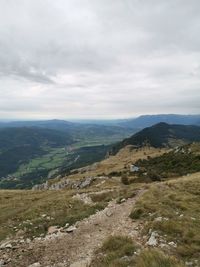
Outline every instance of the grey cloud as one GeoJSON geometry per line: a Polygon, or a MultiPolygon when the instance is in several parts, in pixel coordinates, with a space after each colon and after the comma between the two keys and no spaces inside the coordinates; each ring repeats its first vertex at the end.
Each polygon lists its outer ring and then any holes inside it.
{"type": "Polygon", "coordinates": [[[200,59],[200,2],[196,0],[171,0],[167,1],[161,0],[67,0],[28,0],[13,1],[9,0],[0,0],[0,92],[1,96],[0,107],[0,117],[12,117],[15,109],[19,117],[63,117],[106,117],[133,116],[140,113],[166,113],[171,109],[176,113],[199,113],[200,85],[199,65],[200,59]]]}

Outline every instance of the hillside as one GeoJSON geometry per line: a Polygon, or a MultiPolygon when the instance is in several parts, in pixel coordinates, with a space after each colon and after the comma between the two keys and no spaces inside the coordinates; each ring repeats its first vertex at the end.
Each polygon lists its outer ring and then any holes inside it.
{"type": "MultiPolygon", "coordinates": [[[[65,133],[54,130],[48,129],[44,129],[33,127],[23,127],[19,128],[6,128],[0,130],[0,186],[2,186],[2,181],[9,175],[17,171],[20,166],[27,163],[31,160],[35,158],[41,157],[47,154],[51,149],[55,149],[67,146],[74,142],[71,136],[65,133]]],[[[11,180],[10,185],[14,184],[13,179],[8,179],[11,180]]]]}
{"type": "Polygon", "coordinates": [[[69,134],[61,132],[57,130],[48,129],[44,129],[35,127],[19,127],[13,128],[6,128],[0,129],[0,151],[4,151],[15,147],[26,146],[41,147],[45,146],[56,147],[72,144],[73,143],[73,139],[72,138],[69,134]]]}
{"type": "Polygon", "coordinates": [[[200,141],[200,127],[198,126],[186,125],[171,125],[162,122],[157,124],[150,127],[148,127],[135,134],[129,138],[126,139],[113,146],[111,150],[111,154],[115,154],[122,148],[128,145],[133,145],[137,147],[139,147],[145,145],[149,145],[155,147],[174,147],[178,145],[183,144],[189,143],[195,141],[200,141]]]}
{"type": "Polygon", "coordinates": [[[104,180],[100,179],[88,187],[83,189],[47,191],[0,191],[1,202],[0,207],[0,236],[2,240],[0,244],[0,257],[7,267],[17,266],[22,267],[32,266],[52,266],[75,267],[80,266],[101,267],[114,266],[161,267],[181,267],[188,266],[188,261],[195,267],[199,267],[199,224],[200,214],[199,205],[200,173],[173,180],[151,184],[131,184],[127,186],[112,178],[104,180]]]}

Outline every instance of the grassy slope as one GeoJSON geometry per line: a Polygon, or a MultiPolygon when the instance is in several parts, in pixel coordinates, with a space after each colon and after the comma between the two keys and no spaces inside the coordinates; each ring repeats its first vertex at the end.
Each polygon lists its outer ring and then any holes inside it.
{"type": "Polygon", "coordinates": [[[79,201],[72,199],[74,192],[70,190],[66,191],[46,191],[40,192],[21,190],[0,190],[0,241],[9,235],[13,235],[16,231],[22,230],[25,232],[25,236],[38,236],[45,233],[50,225],[56,225],[63,226],[67,223],[73,224],[77,221],[82,219],[96,212],[97,209],[101,209],[104,205],[103,203],[92,206],[86,205],[79,201]],[[41,216],[46,213],[45,217],[41,216]]]}
{"type": "Polygon", "coordinates": [[[174,241],[173,242],[177,243],[177,247],[171,249],[174,254],[179,258],[186,260],[196,260],[200,259],[200,185],[200,172],[189,176],[186,176],[179,179],[151,185],[150,189],[143,195],[134,208],[131,214],[131,218],[140,220],[143,222],[145,221],[144,233],[148,234],[149,230],[152,229],[157,232],[168,242],[174,241]],[[166,218],[160,221],[155,220],[159,217],[166,218]]]}
{"type": "Polygon", "coordinates": [[[130,266],[137,267],[182,267],[183,265],[177,261],[174,257],[165,255],[160,251],[156,249],[145,249],[140,253],[141,249],[132,239],[124,236],[110,236],[104,243],[100,249],[96,251],[96,254],[90,266],[101,267],[132,267],[130,266]]]}

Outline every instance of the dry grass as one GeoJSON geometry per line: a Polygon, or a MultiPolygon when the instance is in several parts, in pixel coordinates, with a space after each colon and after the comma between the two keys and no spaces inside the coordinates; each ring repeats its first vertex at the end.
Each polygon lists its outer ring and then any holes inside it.
{"type": "Polygon", "coordinates": [[[145,249],[147,250],[143,250],[137,258],[136,257],[135,265],[132,266],[139,267],[183,267],[183,265],[177,261],[174,257],[168,256],[161,252],[161,251],[154,249],[145,249]]]}
{"type": "Polygon", "coordinates": [[[95,259],[92,262],[90,266],[93,267],[124,267],[133,266],[134,261],[133,261],[132,257],[136,251],[138,247],[130,238],[121,236],[110,236],[104,243],[103,245],[96,253],[95,259]]]}
{"type": "Polygon", "coordinates": [[[177,247],[172,249],[177,256],[185,260],[196,260],[200,259],[200,172],[192,175],[163,183],[158,183],[150,186],[150,188],[141,198],[136,204],[130,216],[131,218],[145,220],[145,224],[144,231],[146,235],[150,228],[158,232],[160,236],[164,237],[167,242],[172,241],[177,242],[177,247]],[[155,219],[159,217],[165,218],[159,222],[155,219]]]}
{"type": "Polygon", "coordinates": [[[126,147],[120,150],[115,156],[111,156],[108,158],[100,162],[96,163],[92,165],[87,168],[81,168],[87,170],[83,173],[81,173],[81,169],[79,169],[79,172],[73,175],[70,175],[70,178],[75,179],[79,179],[85,176],[86,176],[109,175],[110,173],[124,171],[125,167],[129,168],[129,165],[135,162],[139,159],[147,159],[148,156],[155,157],[163,154],[169,150],[167,149],[159,149],[151,147],[145,147],[137,149],[136,149],[131,146],[126,146],[126,147]]]}
{"type": "Polygon", "coordinates": [[[45,233],[50,225],[55,225],[62,226],[68,223],[72,224],[94,213],[102,208],[104,208],[103,203],[92,206],[84,204],[80,201],[72,199],[74,192],[72,191],[37,191],[18,190],[14,191],[8,190],[0,190],[0,241],[9,235],[13,235],[20,230],[24,231],[26,236],[38,236],[45,233]]]}
{"type": "Polygon", "coordinates": [[[182,267],[184,266],[173,257],[166,255],[160,251],[156,249],[143,249],[141,252],[141,248],[133,242],[133,240],[127,237],[123,236],[110,236],[103,244],[101,248],[97,250],[94,258],[90,266],[93,267],[182,267]]]}

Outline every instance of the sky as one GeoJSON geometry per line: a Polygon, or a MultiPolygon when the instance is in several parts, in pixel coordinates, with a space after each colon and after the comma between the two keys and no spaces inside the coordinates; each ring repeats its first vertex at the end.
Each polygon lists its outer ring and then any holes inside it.
{"type": "Polygon", "coordinates": [[[0,0],[0,119],[82,119],[104,119],[133,117],[143,114],[173,113],[182,114],[200,114],[200,0],[60,0],[0,0]]]}

